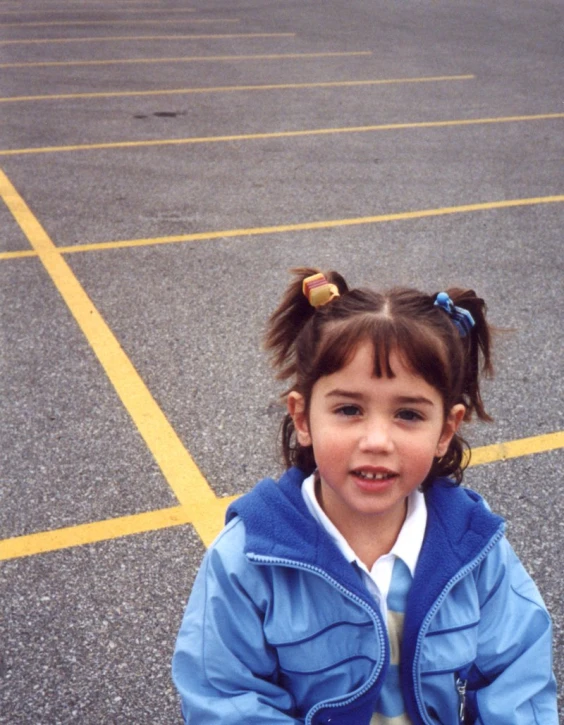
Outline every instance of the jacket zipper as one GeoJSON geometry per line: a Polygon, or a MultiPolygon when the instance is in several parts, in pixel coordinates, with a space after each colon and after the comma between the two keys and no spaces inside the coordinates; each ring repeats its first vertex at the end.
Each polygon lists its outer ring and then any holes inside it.
{"type": "MultiPolygon", "coordinates": [[[[314,572],[338,590],[347,598],[354,602],[370,614],[375,624],[380,637],[381,644],[380,649],[381,663],[385,660],[388,639],[384,631],[379,613],[366,602],[331,577],[321,568],[295,560],[266,556],[248,552],[247,557],[252,561],[258,564],[276,564],[314,572]]],[[[314,715],[321,709],[330,707],[334,708],[343,707],[349,705],[368,691],[379,678],[382,668],[382,663],[373,675],[354,696],[337,703],[319,703],[310,710],[305,722],[310,724],[314,715]]]]}
{"type": "Polygon", "coordinates": [[[467,686],[467,680],[464,680],[457,676],[456,683],[456,689],[458,693],[459,699],[459,721],[464,724],[465,721],[466,692],[467,686]]]}
{"type": "MultiPolygon", "coordinates": [[[[424,635],[432,619],[451,589],[481,563],[502,538],[504,533],[503,524],[474,560],[458,572],[446,585],[433,606],[429,611],[420,629],[413,661],[413,667],[412,672],[415,696],[420,716],[424,722],[429,723],[426,717],[424,703],[423,703],[417,678],[417,671],[424,635]]],[[[466,693],[466,684],[465,682],[464,693],[464,702],[466,693]]],[[[464,722],[464,718],[459,721],[464,722]]]]}

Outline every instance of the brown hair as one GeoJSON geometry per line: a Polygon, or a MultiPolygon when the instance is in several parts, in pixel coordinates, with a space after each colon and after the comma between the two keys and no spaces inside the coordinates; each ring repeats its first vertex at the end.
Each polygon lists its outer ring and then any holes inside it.
{"type": "MultiPolygon", "coordinates": [[[[291,381],[290,388],[303,396],[308,411],[314,383],[321,377],[338,371],[349,362],[360,343],[369,341],[374,347],[374,374],[378,377],[393,377],[389,356],[395,351],[402,357],[405,365],[437,390],[442,395],[445,416],[454,404],[463,403],[466,409],[464,420],[469,421],[474,413],[482,420],[491,420],[484,407],[480,391],[480,375],[493,375],[491,359],[491,331],[486,319],[486,304],[473,291],[449,287],[446,291],[456,306],[470,312],[475,322],[471,331],[463,338],[448,313],[434,304],[437,293],[429,295],[413,289],[397,288],[381,293],[366,289],[350,289],[342,276],[334,271],[324,273],[327,280],[337,286],[340,296],[320,307],[314,309],[302,292],[303,279],[320,271],[312,268],[292,269],[294,278],[280,304],[270,318],[265,341],[279,379],[291,381]]],[[[465,466],[464,449],[468,447],[463,438],[456,432],[445,455],[435,461],[423,487],[428,487],[436,476],[449,476],[460,484],[465,466]]],[[[302,447],[297,441],[291,416],[287,414],[282,425],[282,446],[286,466],[297,466],[309,474],[316,468],[312,446],[302,447]]]]}

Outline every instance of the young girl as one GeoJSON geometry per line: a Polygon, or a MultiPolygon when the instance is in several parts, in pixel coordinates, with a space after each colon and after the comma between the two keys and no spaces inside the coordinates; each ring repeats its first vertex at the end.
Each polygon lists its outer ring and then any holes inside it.
{"type": "Polygon", "coordinates": [[[297,723],[342,725],[415,724],[557,725],[555,684],[551,664],[551,624],[541,597],[504,536],[504,524],[473,491],[459,487],[464,463],[463,442],[457,429],[474,415],[489,420],[480,395],[480,373],[491,373],[490,340],[484,302],[471,291],[453,289],[432,296],[404,288],[381,294],[365,289],[350,289],[340,274],[301,268],[268,325],[267,342],[280,378],[290,380],[282,444],[288,469],[278,482],[267,478],[228,508],[227,525],[207,553],[195,583],[178,638],[172,673],[181,698],[184,721],[196,725],[260,725],[297,723]]]}

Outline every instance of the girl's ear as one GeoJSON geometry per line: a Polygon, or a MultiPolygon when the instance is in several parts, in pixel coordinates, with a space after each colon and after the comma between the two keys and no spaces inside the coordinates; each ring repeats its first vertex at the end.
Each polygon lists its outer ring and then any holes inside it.
{"type": "Polygon", "coordinates": [[[296,432],[298,442],[301,446],[306,447],[312,445],[312,440],[310,435],[305,403],[303,396],[295,391],[291,391],[288,396],[287,401],[287,410],[293,421],[296,432]]]}
{"type": "Polygon", "coordinates": [[[462,404],[458,404],[453,406],[446,418],[440,438],[437,446],[436,455],[439,458],[445,455],[452,439],[464,418],[466,407],[462,404]]]}

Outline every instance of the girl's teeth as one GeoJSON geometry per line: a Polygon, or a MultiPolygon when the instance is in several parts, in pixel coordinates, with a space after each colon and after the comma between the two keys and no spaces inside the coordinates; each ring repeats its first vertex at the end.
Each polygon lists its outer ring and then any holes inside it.
{"type": "Polygon", "coordinates": [[[391,474],[385,473],[378,473],[374,474],[362,472],[359,472],[359,475],[363,478],[370,480],[383,480],[388,478],[391,477],[391,474]]]}

